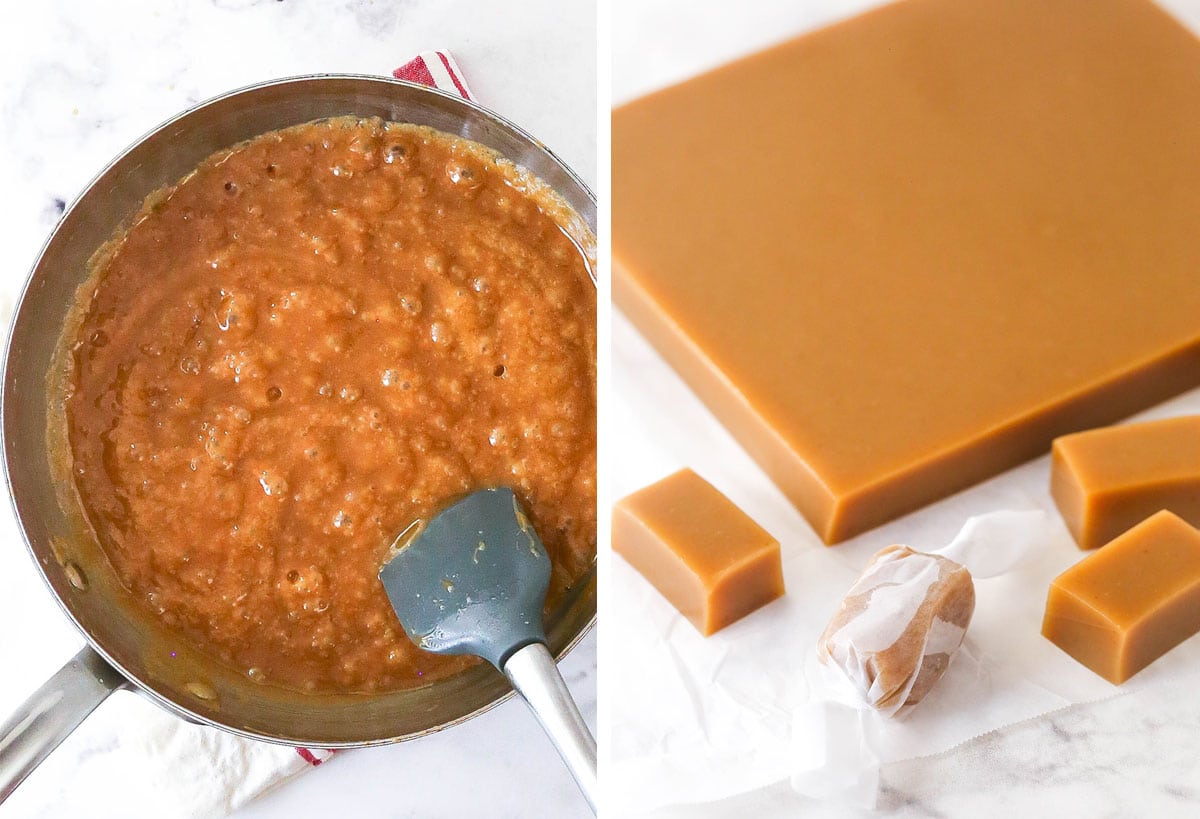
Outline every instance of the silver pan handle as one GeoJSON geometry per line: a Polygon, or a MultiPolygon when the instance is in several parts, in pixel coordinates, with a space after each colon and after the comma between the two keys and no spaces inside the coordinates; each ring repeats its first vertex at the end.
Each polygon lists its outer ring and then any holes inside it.
{"type": "Polygon", "coordinates": [[[128,685],[128,681],[89,646],[85,646],[67,663],[20,706],[16,712],[0,727],[0,803],[4,802],[24,779],[55,748],[112,692],[128,685]]]}

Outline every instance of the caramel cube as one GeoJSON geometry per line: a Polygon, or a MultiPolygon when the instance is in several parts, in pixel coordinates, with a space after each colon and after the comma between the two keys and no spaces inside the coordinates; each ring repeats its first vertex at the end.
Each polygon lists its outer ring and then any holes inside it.
{"type": "Polygon", "coordinates": [[[1054,441],[1051,474],[1051,491],[1066,524],[1082,549],[1099,547],[1160,510],[1169,510],[1194,525],[1200,525],[1200,416],[1185,416],[1155,421],[1096,429],[1061,437],[1054,441]]]}
{"type": "Polygon", "coordinates": [[[619,501],[613,509],[612,546],[657,589],[682,614],[703,634],[710,635],[785,593],[779,543],[720,492],[689,469],[684,469],[619,501]]]}
{"type": "Polygon", "coordinates": [[[1049,589],[1042,634],[1091,670],[1113,683],[1122,683],[1200,629],[1200,532],[1172,513],[1161,511],[1088,556],[1056,578],[1049,589]]]}

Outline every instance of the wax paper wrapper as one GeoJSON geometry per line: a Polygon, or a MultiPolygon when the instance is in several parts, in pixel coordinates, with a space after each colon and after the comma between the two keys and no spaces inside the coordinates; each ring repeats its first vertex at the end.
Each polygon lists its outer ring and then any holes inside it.
{"type": "Polygon", "coordinates": [[[939,680],[962,641],[974,610],[975,596],[972,576],[960,563],[941,556],[919,552],[900,544],[886,547],[872,557],[862,575],[847,592],[817,645],[818,660],[867,705],[884,716],[902,716],[912,709],[939,680]]]}
{"type": "Polygon", "coordinates": [[[935,526],[896,525],[848,548],[784,547],[786,596],[708,638],[702,637],[625,562],[614,557],[612,572],[618,600],[609,607],[609,626],[619,643],[604,656],[612,674],[613,725],[608,768],[616,815],[641,815],[663,806],[714,801],[789,780],[804,795],[866,806],[873,806],[881,764],[941,752],[983,733],[1072,704],[1111,696],[1115,689],[1059,651],[1039,634],[1047,581],[1079,555],[1056,516],[1037,509],[959,517],[961,531],[939,550],[935,526]],[[863,704],[856,692],[818,663],[815,646],[844,594],[854,584],[871,554],[889,544],[881,536],[941,554],[966,566],[976,578],[976,607],[967,635],[944,675],[919,704],[900,719],[884,717],[863,704]]]}

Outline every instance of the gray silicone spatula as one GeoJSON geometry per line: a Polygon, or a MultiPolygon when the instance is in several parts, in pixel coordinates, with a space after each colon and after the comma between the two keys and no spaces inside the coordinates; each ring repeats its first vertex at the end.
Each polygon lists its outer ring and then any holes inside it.
{"type": "Polygon", "coordinates": [[[547,647],[541,616],[552,567],[545,549],[510,488],[475,491],[428,520],[417,523],[401,534],[379,576],[403,627],[417,646],[437,654],[478,654],[500,670],[527,702],[574,777],[595,813],[596,743],[574,703],[547,647]]]}

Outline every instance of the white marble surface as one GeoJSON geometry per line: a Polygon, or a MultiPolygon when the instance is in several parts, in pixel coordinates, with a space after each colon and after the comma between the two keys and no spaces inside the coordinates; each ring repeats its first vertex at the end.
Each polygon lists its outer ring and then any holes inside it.
{"type": "MultiPolygon", "coordinates": [[[[769,817],[977,817],[1006,816],[1103,817],[1200,815],[1200,702],[1195,696],[1200,667],[1173,665],[1171,675],[1146,672],[1115,691],[1113,698],[1070,707],[994,731],[940,754],[883,766],[878,811],[869,812],[808,800],[793,793],[786,782],[716,803],[680,805],[648,814],[659,819],[769,817]]],[[[725,479],[721,488],[784,540],[786,548],[822,548],[800,517],[682,384],[663,383],[671,378],[632,326],[618,315],[613,326],[614,391],[608,440],[614,442],[613,497],[619,497],[684,464],[725,479]],[[696,447],[697,430],[708,436],[704,447],[696,447]],[[669,401],[670,415],[652,409],[669,401]]],[[[672,0],[645,0],[614,4],[612,96],[618,104],[746,53],[879,4],[881,0],[810,0],[804,3],[695,1],[684,15],[672,0]]],[[[1017,508],[1040,507],[1057,516],[1047,496],[1048,458],[1042,458],[952,499],[957,509],[979,498],[1005,497],[1017,508]]],[[[936,542],[947,541],[962,522],[943,501],[838,548],[861,557],[914,529],[937,533],[936,542]]],[[[1165,0],[1162,4],[1196,31],[1200,31],[1200,0],[1165,0]]],[[[1153,415],[1200,413],[1200,389],[1153,410],[1153,415]]],[[[614,736],[618,734],[623,710],[620,700],[605,704],[614,736]]],[[[621,670],[619,661],[606,666],[605,698],[610,696],[621,670]]],[[[1064,567],[1075,556],[1064,528],[1057,544],[1064,567]]],[[[616,581],[644,582],[621,564],[612,572],[616,581]]],[[[605,601],[621,604],[623,589],[615,587],[605,601]]],[[[613,649],[607,641],[601,648],[607,663],[613,649]]],[[[604,641],[621,638],[606,632],[604,641]]]]}
{"type": "MultiPolygon", "coordinates": [[[[115,154],[159,122],[198,101],[255,81],[303,73],[341,71],[386,74],[419,51],[440,47],[454,53],[478,100],[536,134],[594,186],[596,113],[594,4],[531,0],[502,4],[481,0],[352,0],[336,3],[300,0],[106,0],[102,3],[42,0],[5,4],[0,31],[0,243],[5,252],[0,274],[0,309],[5,325],[33,257],[67,201],[115,154]]],[[[464,726],[424,740],[383,748],[346,752],[238,812],[245,817],[328,815],[567,817],[587,815],[586,808],[541,732],[520,703],[511,701],[464,726]]],[[[6,713],[83,644],[48,596],[29,562],[22,560],[2,580],[0,647],[6,678],[0,713],[6,713]]],[[[562,668],[588,719],[594,723],[596,702],[595,639],[589,635],[562,668]]],[[[0,550],[22,550],[6,500],[0,510],[0,550]]],[[[5,817],[24,815],[16,796],[3,810],[5,817]]]]}

